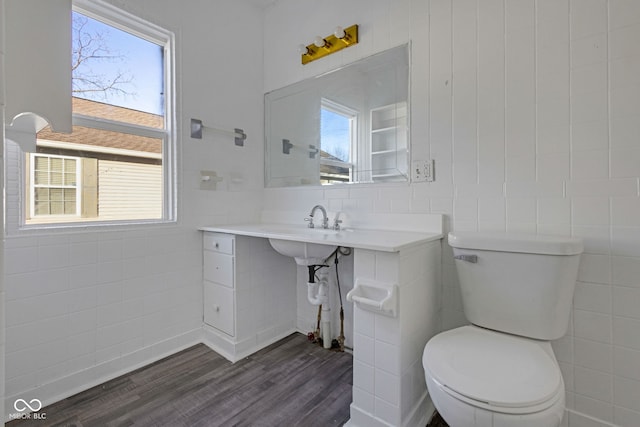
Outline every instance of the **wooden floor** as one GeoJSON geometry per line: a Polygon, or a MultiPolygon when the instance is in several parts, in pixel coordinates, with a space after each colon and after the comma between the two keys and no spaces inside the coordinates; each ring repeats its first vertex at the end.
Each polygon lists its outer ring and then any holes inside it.
{"type": "Polygon", "coordinates": [[[137,426],[262,426],[266,427],[285,426],[342,426],[349,418],[349,408],[352,398],[352,358],[350,354],[328,351],[308,342],[305,335],[294,334],[233,365],[205,346],[198,345],[42,409],[39,413],[46,413],[46,420],[17,420],[7,423],[8,427],[29,426],[74,426],[78,427],[137,426]]]}

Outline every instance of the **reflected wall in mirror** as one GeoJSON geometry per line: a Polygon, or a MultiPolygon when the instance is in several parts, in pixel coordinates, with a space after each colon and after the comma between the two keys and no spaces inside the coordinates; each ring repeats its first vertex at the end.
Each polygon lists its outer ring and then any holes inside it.
{"type": "Polygon", "coordinates": [[[403,45],[372,56],[320,76],[269,92],[265,96],[265,186],[272,187],[407,181],[409,138],[409,46],[403,45]]]}

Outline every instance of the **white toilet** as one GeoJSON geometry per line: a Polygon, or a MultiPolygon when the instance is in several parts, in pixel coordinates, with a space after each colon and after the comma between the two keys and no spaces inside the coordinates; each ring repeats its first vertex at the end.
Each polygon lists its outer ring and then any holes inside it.
{"type": "Polygon", "coordinates": [[[465,314],[471,324],[438,334],[427,343],[422,356],[428,390],[435,407],[450,427],[556,427],[560,425],[565,407],[564,381],[549,341],[562,337],[566,332],[582,246],[581,240],[568,237],[490,233],[457,232],[449,233],[448,240],[453,249],[465,314]]]}

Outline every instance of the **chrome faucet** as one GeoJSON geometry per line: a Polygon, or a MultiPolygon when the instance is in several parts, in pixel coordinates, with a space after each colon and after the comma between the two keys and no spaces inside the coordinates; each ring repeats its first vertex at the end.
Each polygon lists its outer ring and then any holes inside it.
{"type": "Polygon", "coordinates": [[[309,221],[308,228],[314,228],[315,226],[313,222],[313,220],[314,214],[317,209],[320,209],[322,213],[323,217],[322,226],[323,230],[328,228],[328,219],[326,210],[323,206],[319,205],[315,205],[312,209],[309,215],[309,218],[305,218],[305,221],[309,221]]]}
{"type": "Polygon", "coordinates": [[[342,220],[338,219],[340,218],[340,212],[337,212],[335,217],[334,220],[333,229],[337,231],[339,231],[341,228],[340,224],[342,223],[342,220]]]}

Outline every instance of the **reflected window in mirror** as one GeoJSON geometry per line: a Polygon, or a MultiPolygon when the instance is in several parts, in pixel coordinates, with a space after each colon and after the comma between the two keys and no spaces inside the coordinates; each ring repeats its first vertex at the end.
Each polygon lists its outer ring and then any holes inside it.
{"type": "Polygon", "coordinates": [[[409,121],[409,45],[402,45],[362,59],[329,72],[265,93],[265,187],[313,186],[357,183],[408,182],[409,146],[409,121]]]}
{"type": "Polygon", "coordinates": [[[357,119],[358,115],[356,111],[344,105],[322,98],[321,107],[321,114],[320,137],[321,145],[320,176],[321,184],[353,182],[354,159],[358,157],[356,151],[357,143],[357,119]]]}

